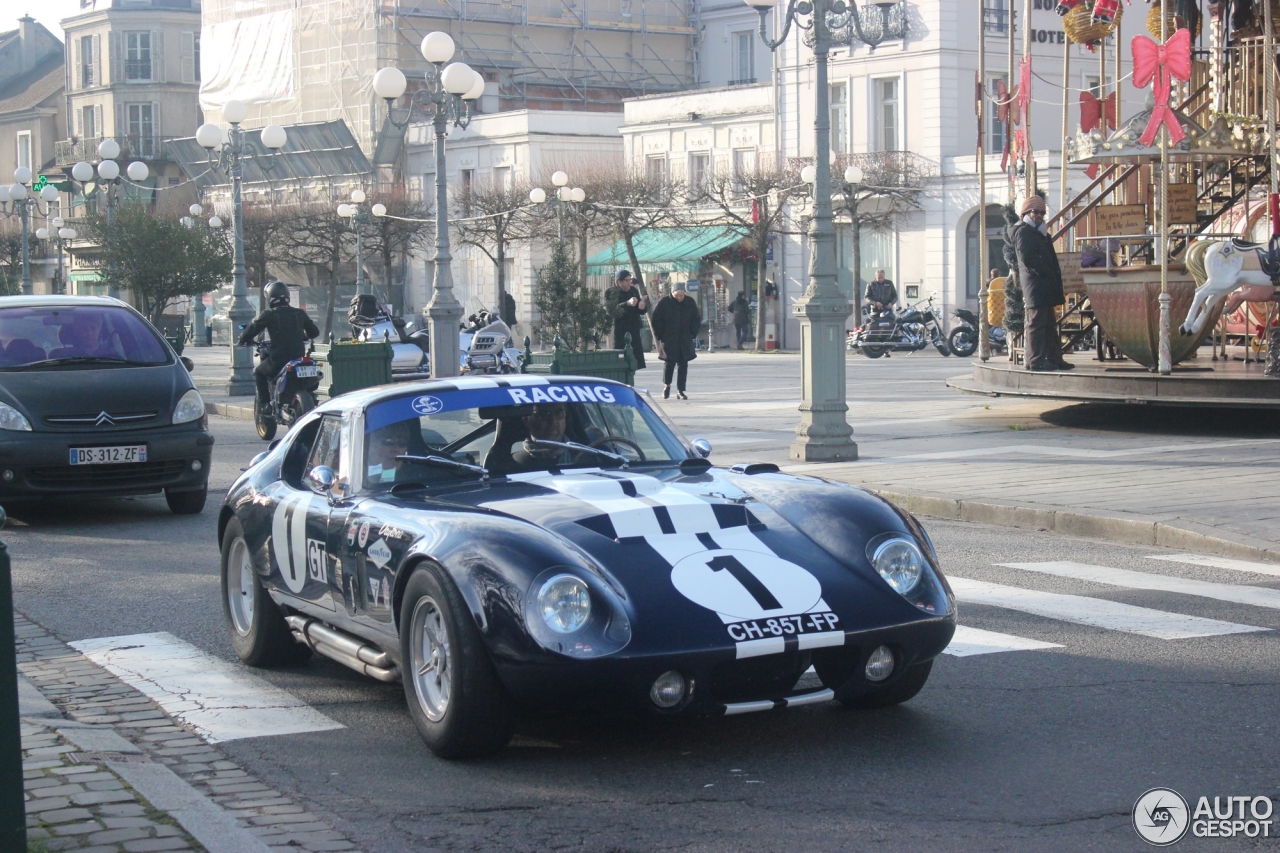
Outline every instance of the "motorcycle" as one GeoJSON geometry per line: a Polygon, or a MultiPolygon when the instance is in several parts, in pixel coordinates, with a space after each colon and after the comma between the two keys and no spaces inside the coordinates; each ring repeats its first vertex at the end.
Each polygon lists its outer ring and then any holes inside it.
{"type": "MultiPolygon", "coordinates": [[[[255,396],[255,425],[260,438],[269,441],[275,437],[278,425],[283,424],[287,429],[317,406],[316,395],[323,375],[310,355],[315,347],[311,346],[303,357],[292,360],[282,367],[273,383],[269,383],[270,400],[264,409],[255,396]]],[[[257,340],[256,351],[259,359],[267,358],[269,350],[269,341],[257,340]]]]}
{"type": "Polygon", "coordinates": [[[895,313],[887,312],[869,312],[867,322],[857,330],[847,345],[848,349],[858,351],[870,358],[878,358],[890,352],[913,352],[921,350],[932,344],[943,357],[951,354],[950,348],[943,336],[940,322],[932,302],[937,296],[936,292],[924,300],[895,313]]]}
{"type": "Polygon", "coordinates": [[[461,333],[461,351],[463,355],[463,366],[466,372],[477,374],[506,374],[518,372],[520,361],[520,350],[512,346],[512,333],[507,324],[493,315],[494,320],[481,328],[461,333]]]}
{"type": "Polygon", "coordinates": [[[348,319],[351,325],[353,339],[365,341],[388,340],[391,344],[393,354],[392,363],[392,376],[404,376],[430,373],[429,349],[429,332],[425,329],[414,329],[412,324],[399,317],[393,317],[381,308],[370,295],[356,296],[357,304],[353,299],[353,307],[348,319]]]}
{"type": "MultiPolygon", "coordinates": [[[[975,353],[979,345],[978,318],[974,312],[962,308],[954,311],[952,315],[961,321],[961,325],[956,326],[947,337],[952,353],[959,357],[969,357],[975,353]]],[[[1003,327],[995,326],[989,328],[989,339],[992,351],[1003,354],[1007,346],[1007,336],[1003,327]]]]}

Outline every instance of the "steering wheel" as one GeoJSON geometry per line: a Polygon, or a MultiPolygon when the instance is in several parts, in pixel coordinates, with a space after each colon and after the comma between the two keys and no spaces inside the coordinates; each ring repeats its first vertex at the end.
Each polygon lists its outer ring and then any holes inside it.
{"type": "Polygon", "coordinates": [[[602,445],[613,444],[619,444],[627,446],[634,450],[638,457],[638,462],[645,462],[646,458],[643,451],[635,441],[625,438],[614,436],[604,436],[591,442],[589,446],[602,449],[602,445]]]}

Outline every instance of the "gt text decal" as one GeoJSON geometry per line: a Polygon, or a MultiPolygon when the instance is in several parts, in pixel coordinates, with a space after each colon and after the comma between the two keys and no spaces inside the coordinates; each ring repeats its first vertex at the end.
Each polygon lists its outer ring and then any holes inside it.
{"type": "Polygon", "coordinates": [[[327,571],[327,558],[325,544],[313,539],[307,539],[307,557],[308,573],[311,580],[324,584],[328,584],[327,571]]]}

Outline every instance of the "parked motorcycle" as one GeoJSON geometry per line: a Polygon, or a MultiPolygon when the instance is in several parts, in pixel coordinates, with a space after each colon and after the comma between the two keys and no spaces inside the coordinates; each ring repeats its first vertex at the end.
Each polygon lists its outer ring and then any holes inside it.
{"type": "MultiPolygon", "coordinates": [[[[313,347],[309,347],[307,355],[289,362],[279,372],[274,382],[269,384],[271,398],[265,409],[255,398],[255,426],[261,439],[270,440],[275,437],[278,425],[283,424],[287,429],[317,406],[316,394],[323,376],[311,355],[313,347]]],[[[259,339],[256,343],[256,350],[260,359],[266,357],[269,349],[269,342],[259,339]]]]}
{"type": "Polygon", "coordinates": [[[429,335],[426,329],[414,329],[412,324],[399,317],[393,317],[376,302],[376,298],[364,293],[353,298],[348,318],[352,331],[352,339],[366,341],[388,340],[391,344],[393,354],[392,369],[393,375],[429,374],[429,335]]]}
{"type": "MultiPolygon", "coordinates": [[[[955,327],[948,336],[949,345],[953,354],[959,357],[969,357],[975,353],[979,345],[978,318],[975,313],[967,309],[960,308],[953,312],[953,316],[960,320],[961,324],[955,327]]],[[[989,328],[989,339],[992,351],[1000,353],[1005,351],[1007,344],[1007,336],[1003,327],[995,326],[989,328]]]]}
{"type": "Polygon", "coordinates": [[[926,299],[895,313],[887,312],[871,313],[863,327],[859,328],[848,345],[848,349],[859,350],[869,358],[878,358],[889,352],[913,352],[921,350],[931,344],[944,356],[949,356],[951,351],[943,335],[941,325],[932,302],[937,296],[936,292],[926,299]]]}
{"type": "Polygon", "coordinates": [[[461,332],[461,351],[463,355],[463,367],[466,372],[477,374],[506,374],[518,372],[520,353],[519,349],[512,346],[512,332],[506,323],[492,315],[493,321],[479,329],[461,332]]]}

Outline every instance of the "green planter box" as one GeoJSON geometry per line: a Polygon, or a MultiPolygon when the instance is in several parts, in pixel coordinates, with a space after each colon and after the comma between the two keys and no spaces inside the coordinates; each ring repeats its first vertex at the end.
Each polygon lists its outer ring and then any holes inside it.
{"type": "Polygon", "coordinates": [[[175,332],[167,332],[163,335],[178,355],[182,355],[185,344],[185,335],[184,331],[180,330],[175,332]]]}
{"type": "Polygon", "coordinates": [[[526,336],[524,353],[521,359],[521,372],[531,374],[560,374],[588,376],[619,381],[633,386],[636,369],[636,362],[630,346],[630,335],[623,350],[614,349],[577,352],[566,349],[557,337],[552,351],[543,353],[532,353],[530,338],[526,336]]]}
{"type": "Polygon", "coordinates": [[[328,345],[316,345],[312,356],[324,366],[328,387],[322,384],[320,390],[323,395],[333,397],[355,390],[392,383],[392,348],[389,342],[341,342],[328,345]]]}

